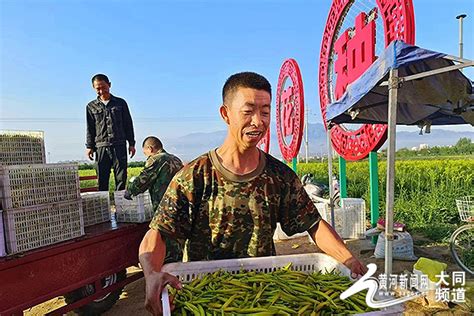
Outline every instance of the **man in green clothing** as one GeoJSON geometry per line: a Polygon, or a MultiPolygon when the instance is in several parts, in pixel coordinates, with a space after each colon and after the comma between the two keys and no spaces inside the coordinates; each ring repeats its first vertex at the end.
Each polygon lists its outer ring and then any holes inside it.
{"type": "Polygon", "coordinates": [[[287,235],[308,231],[320,249],[351,269],[354,276],[365,274],[366,268],[347,248],[335,231],[324,221],[306,193],[297,175],[285,164],[258,149],[257,144],[269,128],[270,120],[271,86],[265,78],[255,73],[247,72],[233,75],[226,81],[222,92],[223,102],[220,108],[221,117],[228,126],[227,137],[222,145],[197,158],[177,173],[170,183],[140,246],[139,257],[146,280],[146,308],[156,316],[162,313],[160,294],[166,283],[180,290],[181,284],[177,278],[161,271],[166,250],[165,241],[187,239],[187,255],[191,261],[276,255],[272,238],[278,221],[287,235]]]}
{"type": "Polygon", "coordinates": [[[177,157],[166,152],[163,147],[162,143],[157,137],[149,136],[143,142],[142,148],[144,154],[147,158],[144,169],[141,172],[133,181],[129,183],[125,194],[127,199],[130,196],[135,196],[148,190],[151,196],[154,209],[156,210],[164,194],[169,183],[173,177],[183,166],[182,161],[177,157]]]}
{"type": "MultiPolygon", "coordinates": [[[[167,188],[169,183],[173,177],[183,166],[182,161],[177,157],[165,151],[161,142],[157,137],[149,136],[143,142],[142,148],[144,154],[147,158],[144,168],[138,176],[129,183],[127,189],[124,194],[124,198],[132,200],[132,196],[135,196],[148,190],[150,195],[155,212],[167,188]]],[[[180,261],[182,260],[182,247],[179,241],[171,239],[166,239],[167,255],[165,261],[166,263],[180,261]]]]}

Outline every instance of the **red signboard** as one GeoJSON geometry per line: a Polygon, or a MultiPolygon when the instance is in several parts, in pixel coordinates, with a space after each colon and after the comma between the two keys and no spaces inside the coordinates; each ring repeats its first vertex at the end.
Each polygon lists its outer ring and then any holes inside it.
{"type": "MultiPolygon", "coordinates": [[[[414,44],[415,31],[413,6],[411,0],[376,0],[377,7],[372,8],[362,5],[370,11],[357,13],[353,27],[342,30],[342,34],[337,34],[349,15],[351,7],[362,1],[340,0],[334,0],[331,7],[324,32],[321,48],[319,70],[319,89],[321,110],[324,122],[326,122],[326,107],[332,102],[340,98],[344,93],[348,84],[356,80],[377,58],[375,54],[376,34],[376,19],[381,19],[383,27],[383,37],[385,48],[395,39],[400,39],[410,44],[414,44]],[[334,87],[332,82],[336,77],[334,87]],[[335,75],[331,76],[333,70],[335,75]]],[[[344,158],[348,160],[359,160],[367,157],[370,152],[379,149],[385,141],[387,136],[387,125],[381,124],[365,124],[355,131],[349,130],[343,126],[337,125],[331,128],[331,140],[333,148],[344,158]]]]}
{"type": "Polygon", "coordinates": [[[303,134],[304,124],[304,98],[302,78],[298,65],[294,59],[287,59],[281,67],[278,82],[276,100],[277,131],[279,146],[283,157],[286,161],[290,161],[297,156],[300,148],[303,134]],[[288,79],[291,83],[286,85],[288,79]],[[287,140],[291,136],[291,141],[287,140]]]}

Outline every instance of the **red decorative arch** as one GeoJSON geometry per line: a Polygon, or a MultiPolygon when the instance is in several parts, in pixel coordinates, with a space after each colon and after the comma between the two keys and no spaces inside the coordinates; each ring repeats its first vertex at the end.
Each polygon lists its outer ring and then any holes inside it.
{"type": "MultiPolygon", "coordinates": [[[[387,137],[387,125],[383,124],[366,124],[355,131],[346,130],[343,126],[337,125],[331,128],[331,140],[333,147],[339,155],[348,160],[359,160],[367,157],[371,151],[378,150],[384,143],[387,137]]],[[[334,46],[337,38],[334,38],[336,32],[341,25],[354,0],[334,0],[328,15],[321,46],[319,69],[319,86],[320,104],[323,121],[326,122],[326,108],[330,102],[330,93],[329,72],[330,58],[334,50],[334,46]]],[[[414,44],[415,40],[415,30],[414,13],[412,0],[377,0],[378,11],[383,21],[385,46],[388,46],[394,39],[400,39],[410,44],[414,44]]]]}
{"type": "Polygon", "coordinates": [[[287,59],[281,66],[278,82],[276,98],[276,113],[277,119],[276,124],[279,146],[283,157],[286,161],[290,161],[297,156],[302,142],[304,125],[304,96],[302,79],[300,70],[297,62],[293,59],[287,59]],[[284,90],[285,83],[288,78],[292,80],[292,85],[284,90]],[[285,136],[293,135],[290,144],[285,143],[285,136]]]}

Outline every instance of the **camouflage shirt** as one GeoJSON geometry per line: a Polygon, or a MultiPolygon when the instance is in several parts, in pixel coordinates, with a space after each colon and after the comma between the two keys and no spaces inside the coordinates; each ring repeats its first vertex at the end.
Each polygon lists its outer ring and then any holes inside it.
{"type": "MultiPolygon", "coordinates": [[[[168,153],[163,149],[157,153],[147,158],[144,169],[141,172],[133,181],[129,183],[127,190],[134,196],[149,190],[153,206],[155,211],[158,206],[169,183],[173,177],[183,166],[181,160],[177,157],[168,153]]],[[[166,240],[167,251],[165,261],[167,263],[181,261],[183,252],[184,243],[180,241],[169,239],[166,240]]]]}
{"type": "Polygon", "coordinates": [[[188,260],[193,261],[275,255],[273,236],[277,222],[281,223],[282,229],[289,235],[306,231],[320,220],[320,215],[308,196],[296,174],[287,166],[273,157],[261,151],[259,166],[252,172],[242,176],[233,174],[219,162],[215,149],[196,159],[178,172],[171,182],[150,224],[150,228],[159,230],[164,235],[170,238],[181,240],[187,239],[188,260]]]}
{"type": "Polygon", "coordinates": [[[183,166],[181,160],[177,157],[168,153],[163,149],[157,153],[148,157],[146,161],[144,169],[141,172],[133,181],[129,183],[127,190],[134,196],[149,190],[154,209],[156,209],[164,194],[169,183],[173,177],[183,166]]]}

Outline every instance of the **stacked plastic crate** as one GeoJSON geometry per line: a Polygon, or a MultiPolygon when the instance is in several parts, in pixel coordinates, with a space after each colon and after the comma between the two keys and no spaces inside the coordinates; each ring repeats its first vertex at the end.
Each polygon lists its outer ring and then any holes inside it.
{"type": "Polygon", "coordinates": [[[149,221],[152,219],[154,213],[150,195],[149,191],[145,191],[145,192],[133,197],[131,201],[124,198],[124,191],[114,191],[114,200],[116,208],[116,212],[115,213],[117,222],[126,222],[141,223],[149,221]]]}
{"type": "Polygon", "coordinates": [[[45,164],[45,158],[44,133],[40,131],[0,131],[0,165],[12,165],[35,164],[45,164]]]}
{"type": "MultiPolygon", "coordinates": [[[[335,206],[334,210],[335,226],[334,228],[341,237],[347,239],[352,239],[357,238],[361,239],[365,238],[366,224],[366,219],[365,200],[358,198],[341,198],[341,207],[335,206]]],[[[323,219],[330,223],[331,223],[331,214],[329,204],[325,203],[320,203],[316,205],[321,214],[323,219]]]]}
{"type": "Polygon", "coordinates": [[[110,201],[109,192],[105,191],[100,191],[98,192],[91,192],[81,193],[81,197],[83,210],[84,224],[85,227],[91,226],[100,223],[107,222],[111,220],[110,206],[110,201]]]}
{"type": "Polygon", "coordinates": [[[17,131],[0,131],[0,201],[3,211],[3,225],[5,236],[7,254],[18,253],[78,237],[84,234],[84,228],[82,214],[82,207],[79,190],[78,166],[74,164],[46,164],[43,132],[17,131]]]}

